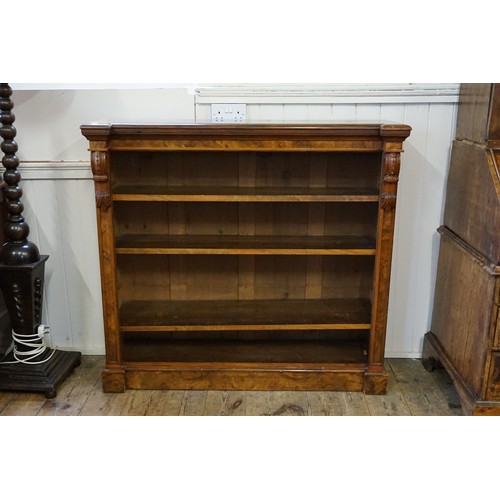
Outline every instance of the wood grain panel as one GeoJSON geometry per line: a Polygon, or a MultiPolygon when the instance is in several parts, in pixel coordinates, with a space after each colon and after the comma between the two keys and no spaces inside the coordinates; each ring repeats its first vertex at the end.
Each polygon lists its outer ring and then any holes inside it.
{"type": "Polygon", "coordinates": [[[226,338],[214,340],[198,338],[192,339],[186,337],[182,339],[165,339],[158,336],[145,339],[138,334],[134,336],[128,335],[124,339],[125,357],[129,363],[143,362],[160,363],[169,363],[182,362],[190,364],[220,363],[229,366],[251,369],[251,363],[257,363],[267,364],[270,369],[274,363],[282,363],[290,366],[294,364],[297,370],[302,366],[314,364],[333,365],[331,364],[357,365],[358,370],[366,360],[366,341],[364,346],[356,336],[351,340],[313,339],[306,343],[301,340],[282,339],[279,334],[273,339],[230,340],[226,338]]]}
{"type": "Polygon", "coordinates": [[[492,355],[490,372],[489,377],[489,382],[487,392],[487,398],[495,400],[500,400],[500,352],[493,352],[492,355]]]}
{"type": "Polygon", "coordinates": [[[466,140],[477,143],[485,143],[487,137],[488,113],[491,90],[491,83],[462,83],[457,122],[456,140],[466,140]]]}
{"type": "Polygon", "coordinates": [[[451,240],[445,233],[442,237],[438,268],[432,324],[432,331],[439,339],[450,361],[475,393],[480,397],[484,397],[483,380],[483,372],[477,368],[484,365],[487,349],[494,340],[489,338],[491,313],[491,304],[495,287],[495,277],[485,271],[479,262],[471,255],[451,240]]]}
{"type": "Polygon", "coordinates": [[[378,201],[378,190],[368,188],[342,187],[328,188],[302,188],[292,187],[283,189],[270,187],[256,188],[234,188],[214,187],[209,189],[201,187],[169,187],[158,185],[142,185],[133,189],[133,193],[127,188],[115,189],[115,193],[112,197],[113,201],[154,202],[257,202],[372,202],[378,201]]]}
{"type": "Polygon", "coordinates": [[[314,236],[304,239],[303,235],[295,236],[243,236],[231,235],[227,236],[197,235],[133,235],[117,238],[117,254],[150,254],[154,255],[163,254],[171,254],[254,255],[375,255],[375,239],[363,236],[314,236]]]}
{"type": "Polygon", "coordinates": [[[307,370],[296,370],[293,366],[276,371],[271,371],[264,368],[257,370],[249,378],[247,370],[241,368],[227,369],[220,368],[216,370],[208,368],[204,369],[197,366],[181,368],[177,364],[168,370],[164,365],[159,370],[134,368],[126,372],[127,387],[132,389],[181,390],[233,390],[260,391],[286,390],[295,391],[313,390],[320,385],[326,391],[361,391],[363,388],[364,372],[358,368],[345,368],[311,367],[307,370]]]}
{"type": "Polygon", "coordinates": [[[488,139],[493,140],[500,141],[500,83],[494,83],[492,89],[492,99],[490,109],[490,117],[488,126],[489,130],[488,134],[488,139]]]}
{"type": "Polygon", "coordinates": [[[295,330],[344,330],[349,329],[366,330],[370,325],[370,301],[366,299],[306,300],[291,299],[287,300],[219,300],[200,299],[191,301],[167,300],[138,300],[121,303],[120,316],[123,331],[161,331],[260,330],[272,329],[295,330]]]}
{"type": "Polygon", "coordinates": [[[500,264],[500,187],[497,193],[498,179],[495,164],[495,160],[491,153],[482,146],[455,141],[453,146],[452,165],[449,175],[447,189],[448,194],[445,206],[444,224],[451,229],[467,243],[471,245],[488,258],[493,263],[500,264]]]}

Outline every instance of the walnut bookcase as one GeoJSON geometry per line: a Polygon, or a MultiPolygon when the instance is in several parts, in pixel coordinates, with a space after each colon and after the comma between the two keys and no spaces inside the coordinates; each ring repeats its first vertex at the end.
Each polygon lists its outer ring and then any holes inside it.
{"type": "Polygon", "coordinates": [[[121,392],[127,389],[302,390],[344,390],[384,394],[388,377],[384,369],[384,352],[397,186],[403,142],[411,131],[407,125],[320,124],[316,125],[203,125],[84,124],[81,131],[89,141],[95,183],[105,325],[106,365],[102,375],[105,392],[121,392]]]}

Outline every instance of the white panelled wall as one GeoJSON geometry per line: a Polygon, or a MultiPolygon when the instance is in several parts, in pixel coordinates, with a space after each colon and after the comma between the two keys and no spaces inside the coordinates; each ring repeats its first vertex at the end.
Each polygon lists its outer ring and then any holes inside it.
{"type": "Polygon", "coordinates": [[[452,140],[455,132],[458,86],[437,84],[418,88],[402,86],[402,92],[379,92],[380,88],[364,86],[361,92],[314,86],[295,87],[292,92],[280,93],[269,86],[259,93],[248,85],[233,92],[231,87],[218,86],[215,92],[202,87],[194,92],[193,87],[138,90],[17,90],[13,84],[15,109],[26,219],[31,227],[30,239],[38,245],[42,254],[48,255],[44,304],[44,321],[51,326],[50,343],[66,349],[79,350],[85,354],[103,354],[104,345],[98,250],[92,175],[90,169],[86,142],[78,129],[82,123],[94,121],[210,122],[210,102],[232,102],[247,103],[247,122],[377,121],[406,123],[412,127],[412,134],[405,144],[399,188],[386,350],[387,357],[420,357],[423,337],[430,327],[439,242],[436,230],[442,220],[446,180],[452,140]]]}

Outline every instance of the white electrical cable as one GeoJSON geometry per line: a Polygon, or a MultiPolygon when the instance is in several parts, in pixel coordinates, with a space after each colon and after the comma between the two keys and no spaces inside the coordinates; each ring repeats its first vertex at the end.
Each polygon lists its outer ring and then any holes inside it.
{"type": "Polygon", "coordinates": [[[31,361],[34,359],[44,353],[48,348],[44,341],[44,335],[49,332],[49,327],[45,325],[40,325],[38,328],[36,333],[27,335],[19,334],[12,330],[13,345],[6,354],[13,352],[13,354],[15,361],[0,362],[0,364],[16,364],[18,363],[34,365],[42,364],[51,359],[55,352],[55,350],[45,359],[41,361],[31,361]],[[28,348],[32,348],[31,350],[21,351],[17,350],[17,345],[21,345],[28,348]]]}

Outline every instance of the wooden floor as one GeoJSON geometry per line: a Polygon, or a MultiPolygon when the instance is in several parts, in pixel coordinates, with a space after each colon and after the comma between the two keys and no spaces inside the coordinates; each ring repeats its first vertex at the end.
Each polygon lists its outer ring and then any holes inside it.
{"type": "Polygon", "coordinates": [[[103,394],[101,387],[100,373],[104,363],[104,356],[84,356],[81,366],[59,387],[57,398],[48,401],[40,394],[0,392],[0,416],[92,416],[123,415],[200,416],[204,415],[219,416],[229,415],[252,416],[336,416],[345,415],[354,416],[383,415],[448,416],[461,415],[460,403],[450,379],[444,370],[436,370],[432,373],[425,372],[419,360],[403,359],[391,359],[385,362],[389,377],[387,396],[366,396],[361,393],[321,392],[265,392],[203,391],[128,391],[122,394],[103,394]]]}

